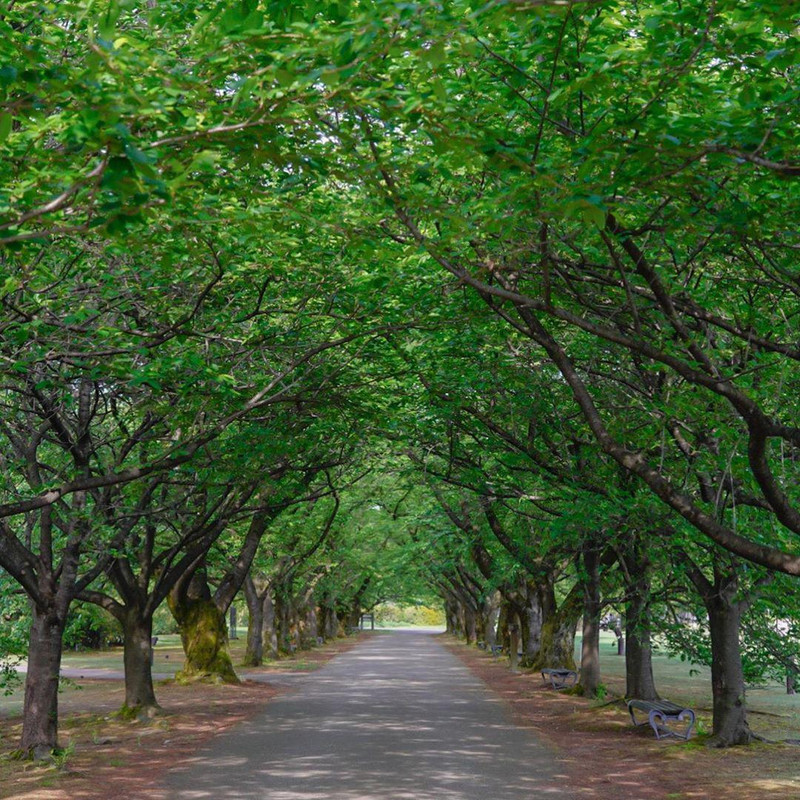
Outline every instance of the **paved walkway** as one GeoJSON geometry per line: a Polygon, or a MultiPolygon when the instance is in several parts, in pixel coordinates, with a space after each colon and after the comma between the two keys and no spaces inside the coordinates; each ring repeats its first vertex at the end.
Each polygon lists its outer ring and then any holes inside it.
{"type": "Polygon", "coordinates": [[[310,800],[318,798],[328,800],[564,800],[572,794],[558,788],[553,754],[528,731],[512,725],[506,706],[430,635],[409,632],[376,634],[297,684],[296,688],[270,702],[262,715],[218,738],[187,765],[168,774],[165,795],[172,800],[310,800]]]}

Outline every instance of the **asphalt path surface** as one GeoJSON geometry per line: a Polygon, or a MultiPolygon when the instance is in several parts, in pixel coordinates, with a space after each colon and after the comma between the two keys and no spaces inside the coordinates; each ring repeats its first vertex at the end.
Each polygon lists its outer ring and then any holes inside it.
{"type": "Polygon", "coordinates": [[[560,785],[555,755],[529,731],[512,724],[507,706],[428,633],[396,632],[372,635],[313,674],[304,676],[286,693],[270,701],[261,715],[217,738],[186,765],[167,774],[164,797],[174,800],[313,800],[523,800],[565,800],[573,795],[560,785]]]}

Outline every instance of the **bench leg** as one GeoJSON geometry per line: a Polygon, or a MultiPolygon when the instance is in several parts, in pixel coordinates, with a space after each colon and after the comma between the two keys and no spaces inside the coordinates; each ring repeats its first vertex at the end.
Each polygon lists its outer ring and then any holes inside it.
{"type": "MultiPolygon", "coordinates": [[[[663,724],[666,729],[666,718],[661,712],[654,710],[650,710],[648,717],[649,723],[653,729],[657,739],[661,738],[660,728],[658,721],[659,719],[663,724]]],[[[668,731],[665,735],[669,735],[668,731]]]]}
{"type": "Polygon", "coordinates": [[[654,710],[650,712],[648,716],[649,722],[655,733],[656,739],[671,737],[680,738],[688,740],[695,723],[695,712],[690,709],[686,709],[677,715],[667,715],[661,712],[654,710]],[[688,719],[689,723],[685,733],[679,733],[669,728],[667,724],[668,720],[682,722],[688,719]]]}
{"type": "Polygon", "coordinates": [[[695,713],[692,709],[687,709],[678,714],[678,720],[680,721],[684,720],[687,715],[689,718],[689,723],[685,733],[682,738],[689,739],[692,730],[695,724],[696,718],[695,713]]]}

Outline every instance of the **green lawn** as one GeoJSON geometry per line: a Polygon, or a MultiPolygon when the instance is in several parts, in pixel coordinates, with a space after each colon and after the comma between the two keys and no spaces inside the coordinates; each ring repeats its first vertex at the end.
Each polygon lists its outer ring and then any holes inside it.
{"type": "MultiPolygon", "coordinates": [[[[710,726],[712,706],[710,669],[670,657],[662,650],[654,655],[653,664],[656,687],[662,697],[694,708],[706,725],[710,726]]],[[[755,732],[770,738],[800,738],[800,695],[787,695],[783,684],[771,682],[763,686],[752,686],[747,689],[746,699],[750,713],[750,725],[755,732]]],[[[612,632],[601,632],[601,669],[602,681],[612,695],[625,695],[625,658],[617,654],[616,638],[612,632]]],[[[576,663],[580,657],[580,635],[576,639],[576,663]]]]}
{"type": "MultiPolygon", "coordinates": [[[[115,647],[106,650],[96,651],[83,651],[66,650],[62,657],[62,667],[66,669],[105,669],[123,672],[123,647],[115,647]]],[[[153,673],[160,676],[172,676],[183,667],[184,657],[179,634],[159,635],[154,652],[153,673]]],[[[62,680],[60,706],[65,710],[80,710],[81,698],[108,693],[109,689],[102,684],[83,684],[79,678],[62,680]]],[[[301,655],[280,660],[266,660],[262,668],[245,668],[249,671],[303,671],[312,669],[315,665],[301,655]]],[[[21,715],[23,704],[23,691],[21,686],[8,696],[0,695],[0,715],[21,715]]],[[[240,628],[237,639],[230,641],[230,648],[234,664],[238,671],[245,670],[240,665],[244,655],[246,643],[246,630],[240,628]]],[[[121,688],[117,690],[120,694],[119,705],[124,696],[121,688]]]]}

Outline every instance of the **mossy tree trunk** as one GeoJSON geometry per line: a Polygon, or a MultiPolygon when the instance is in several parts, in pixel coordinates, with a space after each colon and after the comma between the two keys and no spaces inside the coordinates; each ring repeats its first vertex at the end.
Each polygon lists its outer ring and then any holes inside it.
{"type": "Polygon", "coordinates": [[[522,649],[523,653],[521,663],[522,667],[530,667],[537,663],[542,648],[544,623],[548,616],[552,614],[556,605],[555,596],[552,582],[549,576],[540,576],[536,582],[530,579],[524,580],[519,591],[509,595],[510,603],[510,608],[514,610],[520,622],[522,649]]]}
{"type": "Polygon", "coordinates": [[[175,676],[177,681],[190,681],[203,680],[234,684],[239,682],[233,666],[228,648],[228,631],[225,618],[226,608],[220,609],[212,597],[208,585],[204,568],[198,568],[188,580],[180,582],[170,594],[168,600],[170,609],[179,625],[185,657],[184,669],[175,676]]]}
{"type": "Polygon", "coordinates": [[[268,524],[278,513],[276,507],[259,511],[253,515],[241,548],[235,561],[223,576],[213,597],[207,579],[205,562],[200,562],[182,575],[168,595],[168,604],[180,628],[185,655],[184,670],[178,675],[181,680],[205,680],[229,683],[238,683],[228,648],[228,630],[225,615],[248,575],[260,541],[268,524]]]}
{"type": "Polygon", "coordinates": [[[309,649],[316,644],[319,628],[316,605],[313,596],[317,580],[312,580],[305,586],[301,595],[295,599],[297,642],[298,649],[309,649]]]}
{"type": "Polygon", "coordinates": [[[451,597],[454,601],[457,618],[455,625],[456,629],[455,633],[469,643],[476,643],[478,636],[478,631],[481,626],[479,617],[482,604],[482,593],[478,584],[461,566],[455,566],[445,574],[443,584],[446,588],[447,595],[451,597]]]}
{"type": "Polygon", "coordinates": [[[574,648],[574,643],[577,625],[583,611],[583,587],[579,582],[570,591],[559,607],[546,617],[542,627],[542,641],[541,648],[537,657],[531,666],[535,669],[550,668],[562,668],[575,669],[574,648]]]}

